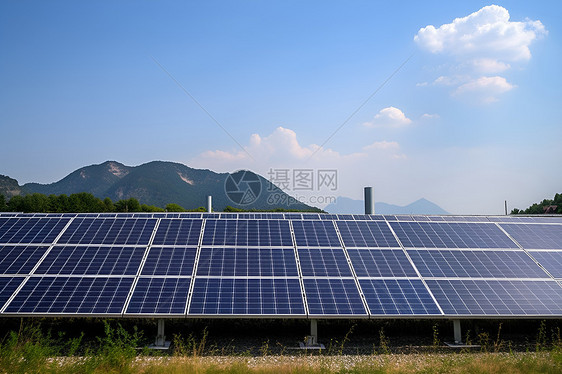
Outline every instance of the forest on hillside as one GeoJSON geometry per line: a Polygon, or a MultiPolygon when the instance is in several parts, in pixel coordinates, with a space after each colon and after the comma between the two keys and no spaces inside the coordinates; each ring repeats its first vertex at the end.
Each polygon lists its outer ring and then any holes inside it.
{"type": "Polygon", "coordinates": [[[553,199],[544,199],[539,203],[535,203],[526,209],[522,210],[516,208],[511,211],[511,214],[546,214],[544,213],[553,214],[562,214],[562,193],[556,193],[553,199]]]}

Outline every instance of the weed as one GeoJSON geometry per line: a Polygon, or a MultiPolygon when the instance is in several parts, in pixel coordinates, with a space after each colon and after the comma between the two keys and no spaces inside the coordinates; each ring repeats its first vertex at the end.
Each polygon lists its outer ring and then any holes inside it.
{"type": "Polygon", "coordinates": [[[440,340],[439,335],[438,326],[439,325],[435,324],[433,326],[433,344],[432,342],[433,348],[437,348],[440,344],[440,340]]]}
{"type": "Polygon", "coordinates": [[[386,354],[390,354],[390,350],[389,347],[390,343],[389,338],[385,336],[384,330],[382,326],[379,332],[379,345],[380,353],[386,354]]]}
{"type": "Polygon", "coordinates": [[[537,334],[536,345],[536,352],[538,352],[542,350],[545,350],[547,346],[547,338],[546,321],[542,320],[540,324],[539,329],[537,334]]]}

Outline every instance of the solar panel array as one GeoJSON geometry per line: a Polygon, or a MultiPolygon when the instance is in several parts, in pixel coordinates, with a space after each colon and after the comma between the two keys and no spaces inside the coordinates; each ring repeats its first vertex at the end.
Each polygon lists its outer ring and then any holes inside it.
{"type": "Polygon", "coordinates": [[[303,318],[462,317],[562,317],[562,216],[465,216],[347,215],[303,213],[155,213],[109,214],[42,214],[0,213],[0,315],[14,316],[235,317],[303,318]]]}

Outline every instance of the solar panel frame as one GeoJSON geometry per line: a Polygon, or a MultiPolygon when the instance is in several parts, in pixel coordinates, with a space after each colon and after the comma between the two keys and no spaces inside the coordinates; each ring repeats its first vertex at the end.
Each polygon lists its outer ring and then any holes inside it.
{"type": "Polygon", "coordinates": [[[484,317],[525,318],[562,317],[562,287],[554,280],[503,280],[495,279],[491,280],[483,279],[425,279],[426,283],[447,317],[484,317]]]}
{"type": "Polygon", "coordinates": [[[145,258],[140,275],[145,276],[192,276],[197,250],[197,246],[176,246],[172,247],[151,245],[145,258]]]}
{"type": "Polygon", "coordinates": [[[298,247],[298,254],[302,276],[319,277],[352,277],[353,275],[352,270],[347,261],[343,248],[304,248],[298,247]]]}
{"type": "Polygon", "coordinates": [[[124,315],[134,316],[157,317],[181,317],[185,316],[187,309],[187,305],[191,281],[191,277],[173,277],[141,276],[136,283],[126,307],[124,315]]]}
{"type": "Polygon", "coordinates": [[[400,246],[386,222],[382,221],[337,221],[336,224],[345,247],[348,248],[400,248],[400,246]]]}
{"type": "Polygon", "coordinates": [[[530,250],[526,252],[535,260],[553,277],[557,279],[562,279],[562,251],[542,250],[544,251],[536,250],[530,250]]]}
{"type": "Polygon", "coordinates": [[[293,245],[289,224],[289,220],[241,220],[227,219],[223,220],[207,219],[205,225],[202,242],[202,246],[246,246],[250,247],[254,246],[259,247],[292,247],[293,245]]]}
{"type": "Polygon", "coordinates": [[[41,259],[49,248],[49,245],[0,245],[0,274],[5,275],[25,275],[29,274],[41,259]]]}
{"type": "Polygon", "coordinates": [[[408,249],[407,252],[418,270],[422,277],[435,278],[440,277],[451,278],[551,278],[524,250],[490,250],[426,249],[408,249]]]}
{"type": "Polygon", "coordinates": [[[0,244],[16,244],[20,243],[29,244],[47,244],[53,242],[71,219],[58,217],[56,218],[45,217],[39,218],[17,216],[19,217],[0,217],[0,244]]]}
{"type": "Polygon", "coordinates": [[[68,228],[59,239],[59,244],[122,245],[148,245],[151,236],[157,220],[150,218],[80,218],[76,217],[72,222],[68,228]]]}
{"type": "Polygon", "coordinates": [[[562,225],[558,224],[509,224],[503,223],[499,226],[506,231],[523,249],[558,249],[562,250],[562,225]]]}
{"type": "Polygon", "coordinates": [[[497,226],[491,223],[445,222],[390,222],[391,227],[396,234],[404,248],[457,248],[476,249],[480,248],[501,249],[518,249],[517,245],[497,226]]]}
{"type": "Polygon", "coordinates": [[[339,278],[326,277],[322,278],[303,278],[304,287],[305,291],[308,308],[309,317],[336,318],[367,318],[369,314],[363,302],[360,292],[354,279],[352,278],[339,278]]]}
{"type": "Polygon", "coordinates": [[[318,220],[302,221],[296,221],[292,220],[292,224],[296,245],[300,247],[342,247],[336,230],[332,221],[322,221],[318,220]]]}
{"type": "Polygon", "coordinates": [[[162,218],[159,222],[158,228],[151,245],[159,246],[163,245],[182,246],[197,246],[201,232],[203,220],[201,219],[176,219],[162,218]]]}
{"type": "Polygon", "coordinates": [[[417,277],[418,275],[415,270],[410,261],[402,249],[381,249],[359,248],[348,248],[347,251],[349,255],[352,265],[357,277],[417,277]]]}

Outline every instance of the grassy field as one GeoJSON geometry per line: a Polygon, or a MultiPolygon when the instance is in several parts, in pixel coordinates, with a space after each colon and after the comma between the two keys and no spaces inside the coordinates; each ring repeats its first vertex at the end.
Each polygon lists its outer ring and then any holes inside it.
{"type": "Polygon", "coordinates": [[[267,340],[255,349],[225,351],[223,347],[210,342],[206,328],[201,335],[175,335],[173,341],[174,350],[166,352],[138,349],[147,341],[140,330],[133,328],[126,329],[120,323],[102,321],[103,332],[99,330],[92,340],[87,338],[84,333],[72,334],[60,331],[55,334],[36,321],[22,321],[16,330],[2,331],[2,339],[0,343],[0,373],[161,373],[165,374],[182,373],[503,373],[562,373],[562,345],[559,328],[540,323],[532,341],[521,350],[512,349],[512,343],[501,338],[501,323],[493,339],[488,333],[481,332],[476,342],[481,344],[477,350],[453,350],[444,348],[436,330],[433,336],[433,344],[404,350],[391,344],[382,327],[369,354],[360,353],[348,354],[354,350],[346,350],[353,329],[328,346],[326,350],[310,352],[275,347],[267,340]]]}

